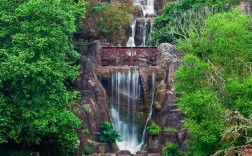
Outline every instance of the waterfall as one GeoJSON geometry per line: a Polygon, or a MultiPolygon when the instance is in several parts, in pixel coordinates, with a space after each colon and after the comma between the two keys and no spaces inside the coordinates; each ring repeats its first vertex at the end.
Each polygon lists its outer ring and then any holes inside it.
{"type": "Polygon", "coordinates": [[[146,37],[147,29],[146,31],[147,26],[147,22],[145,22],[143,26],[143,31],[141,32],[143,32],[142,36],[143,34],[143,38],[142,45],[141,46],[145,47],[146,45],[146,37]]]}
{"type": "Polygon", "coordinates": [[[120,132],[123,141],[117,143],[119,150],[128,150],[132,153],[134,153],[141,149],[141,140],[142,136],[139,135],[138,131],[141,127],[137,124],[136,115],[136,106],[138,105],[140,98],[140,86],[138,69],[136,67],[132,67],[128,72],[129,73],[116,72],[112,75],[112,79],[111,81],[112,85],[110,109],[111,117],[113,123],[114,129],[120,132]]]}
{"type": "Polygon", "coordinates": [[[134,36],[135,38],[136,24],[136,20],[134,20],[130,26],[131,26],[131,31],[132,29],[131,34],[131,35],[128,40],[126,46],[129,47],[135,47],[136,46],[135,43],[134,36]]]}
{"type": "Polygon", "coordinates": [[[145,142],[146,128],[147,124],[151,117],[152,113],[152,109],[154,101],[155,83],[155,74],[152,74],[152,97],[150,104],[150,108],[148,116],[145,116],[145,119],[141,119],[143,118],[138,111],[141,101],[141,91],[140,77],[139,72],[137,67],[131,67],[127,73],[117,71],[112,74],[111,83],[111,91],[110,110],[110,114],[114,129],[120,132],[121,137],[122,141],[116,143],[119,150],[129,150],[133,155],[142,148],[145,142]],[[139,122],[142,121],[142,123],[139,122]]]}
{"type": "MultiPolygon", "coordinates": [[[[133,6],[137,6],[137,5],[142,7],[143,15],[144,18],[147,14],[151,14],[151,15],[155,14],[154,5],[154,0],[132,0],[132,2],[133,6]]],[[[130,34],[128,40],[126,44],[127,47],[134,47],[136,46],[134,37],[135,39],[136,25],[136,20],[134,20],[131,24],[130,26],[132,31],[131,36],[130,34]]],[[[142,33],[143,32],[142,36],[143,40],[142,44],[139,46],[146,46],[146,41],[147,35],[146,37],[147,32],[146,27],[147,23],[145,22],[144,26],[143,24],[143,29],[142,33]]]]}
{"type": "Polygon", "coordinates": [[[146,15],[147,14],[155,14],[154,5],[154,0],[146,0],[146,5],[143,5],[144,10],[143,8],[144,18],[146,15]]]}

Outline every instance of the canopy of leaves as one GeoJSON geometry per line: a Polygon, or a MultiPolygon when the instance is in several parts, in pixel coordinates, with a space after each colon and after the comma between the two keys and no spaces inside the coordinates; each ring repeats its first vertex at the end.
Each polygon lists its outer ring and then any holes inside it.
{"type": "Polygon", "coordinates": [[[99,40],[106,39],[109,43],[113,44],[117,44],[121,42],[126,36],[126,31],[132,18],[133,9],[132,4],[126,3],[120,2],[122,3],[98,3],[95,1],[90,1],[88,7],[87,14],[87,18],[83,21],[84,25],[83,31],[82,32],[82,36],[86,39],[90,40],[101,39],[99,40]]]}
{"type": "MultiPolygon", "coordinates": [[[[183,59],[183,64],[176,73],[175,90],[182,95],[178,101],[182,111],[185,115],[184,127],[188,129],[193,139],[189,141],[188,148],[189,150],[188,155],[210,155],[223,148],[229,148],[235,146],[239,146],[252,144],[243,138],[252,138],[252,132],[251,126],[246,128],[246,133],[240,130],[241,135],[234,139],[227,136],[234,133],[233,124],[228,123],[225,117],[229,118],[226,110],[239,111],[244,118],[251,116],[252,110],[251,102],[252,98],[251,94],[252,88],[251,76],[252,72],[252,33],[250,30],[250,17],[242,13],[240,9],[235,9],[231,12],[225,12],[216,14],[207,18],[205,25],[200,30],[198,34],[188,29],[188,38],[178,40],[178,48],[187,54],[183,59]],[[221,134],[225,132],[225,137],[230,139],[223,139],[221,134]]],[[[238,121],[237,125],[241,125],[244,123],[238,121]]]]}
{"type": "Polygon", "coordinates": [[[238,0],[217,0],[219,1],[213,0],[179,0],[181,1],[173,2],[168,2],[162,10],[162,12],[161,16],[157,17],[154,22],[153,26],[153,30],[151,34],[151,44],[157,44],[167,42],[172,43],[176,41],[176,39],[183,37],[186,35],[183,31],[187,31],[188,27],[193,27],[197,28],[201,26],[202,24],[202,18],[204,18],[208,16],[208,14],[202,13],[201,12],[205,12],[206,10],[210,11],[210,14],[221,11],[225,11],[228,10],[237,3],[238,0]],[[201,16],[202,17],[193,15],[194,14],[201,14],[201,16]],[[187,15],[191,13],[191,12],[195,12],[196,10],[196,13],[194,13],[189,16],[187,15]],[[176,33],[174,36],[174,30],[172,29],[176,29],[175,32],[176,33]],[[183,34],[183,36],[182,36],[177,34],[183,34]]]}
{"type": "Polygon", "coordinates": [[[21,0],[17,1],[1,0],[0,5],[0,106],[0,143],[7,143],[9,139],[26,146],[43,144],[48,146],[64,155],[74,150],[77,145],[77,137],[75,130],[79,124],[78,118],[71,112],[67,110],[67,107],[72,101],[76,94],[67,90],[66,84],[74,80],[77,75],[77,67],[71,65],[66,62],[74,62],[79,56],[70,43],[70,39],[75,29],[75,20],[83,17],[85,9],[85,3],[81,1],[77,3],[73,0],[50,0],[46,1],[42,0],[21,0]]]}

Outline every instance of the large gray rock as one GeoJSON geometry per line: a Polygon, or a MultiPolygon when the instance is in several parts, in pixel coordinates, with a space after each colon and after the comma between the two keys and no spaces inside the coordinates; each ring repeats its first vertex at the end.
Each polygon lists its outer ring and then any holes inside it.
{"type": "Polygon", "coordinates": [[[176,61],[178,60],[176,48],[175,46],[169,43],[162,43],[158,48],[158,49],[160,53],[159,65],[163,67],[166,67],[167,69],[167,65],[171,64],[171,63],[176,61]]]}

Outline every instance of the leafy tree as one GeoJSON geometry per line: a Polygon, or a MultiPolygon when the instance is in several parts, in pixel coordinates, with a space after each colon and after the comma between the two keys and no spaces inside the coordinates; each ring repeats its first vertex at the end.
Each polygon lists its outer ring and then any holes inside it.
{"type": "Polygon", "coordinates": [[[234,9],[233,11],[220,13],[214,15],[207,18],[205,25],[200,30],[198,34],[188,29],[188,38],[178,40],[178,49],[187,54],[183,59],[183,64],[176,73],[175,90],[182,95],[178,100],[182,111],[185,115],[185,120],[183,126],[188,129],[192,137],[188,144],[188,155],[210,155],[215,153],[215,151],[223,149],[232,149],[229,147],[236,146],[240,147],[243,145],[251,144],[251,142],[245,141],[244,138],[251,138],[252,134],[251,126],[247,126],[247,122],[233,122],[229,122],[230,115],[225,115],[229,110],[236,111],[240,111],[243,121],[249,121],[244,118],[251,116],[252,109],[251,104],[251,77],[252,39],[251,41],[252,33],[250,30],[250,17],[242,13],[240,9],[234,9]],[[222,139],[222,134],[227,138],[232,138],[227,135],[239,134],[234,140],[226,139],[222,139]],[[246,127],[246,131],[234,128],[234,126],[246,127]]]}
{"type": "Polygon", "coordinates": [[[100,39],[105,39],[111,44],[116,44],[121,43],[122,40],[125,39],[126,30],[132,18],[133,8],[131,4],[127,3],[97,3],[96,1],[92,1],[89,3],[87,17],[83,22],[85,26],[82,33],[84,38],[89,40],[100,39]]]}
{"type": "Polygon", "coordinates": [[[68,63],[75,60],[80,56],[77,52],[73,50],[70,40],[75,29],[75,21],[83,16],[85,3],[81,1],[50,0],[46,1],[42,0],[22,0],[16,1],[2,0],[0,3],[0,77],[0,143],[8,143],[8,140],[13,140],[17,143],[28,146],[33,145],[47,145],[53,149],[59,151],[63,156],[75,149],[77,145],[77,135],[75,131],[79,124],[79,120],[67,107],[72,103],[76,93],[67,90],[67,85],[74,80],[77,75],[77,67],[73,66],[68,63]]]}
{"type": "Polygon", "coordinates": [[[239,1],[235,0],[217,0],[219,1],[213,0],[182,0],[175,2],[168,2],[162,10],[161,16],[157,17],[154,22],[153,26],[153,30],[151,34],[151,44],[157,44],[165,42],[173,43],[176,42],[176,39],[186,36],[185,32],[190,28],[195,27],[193,28],[198,29],[202,24],[202,20],[208,16],[208,14],[212,14],[217,12],[229,10],[233,6],[239,1]]]}

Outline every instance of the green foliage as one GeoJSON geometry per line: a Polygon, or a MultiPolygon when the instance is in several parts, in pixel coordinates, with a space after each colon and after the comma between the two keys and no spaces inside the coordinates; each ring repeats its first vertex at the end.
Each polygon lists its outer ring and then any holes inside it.
{"type": "Polygon", "coordinates": [[[178,144],[172,143],[168,141],[169,142],[166,142],[163,148],[163,152],[165,156],[177,156],[181,155],[179,151],[178,152],[178,147],[180,146],[176,145],[178,144]]]}
{"type": "Polygon", "coordinates": [[[92,153],[93,151],[93,149],[92,148],[88,146],[84,146],[84,154],[88,155],[92,153]]]}
{"type": "Polygon", "coordinates": [[[209,0],[205,1],[199,0],[179,0],[181,1],[173,2],[168,2],[163,9],[162,12],[161,16],[157,17],[154,22],[153,26],[153,30],[151,36],[152,41],[150,42],[153,44],[157,44],[166,42],[170,42],[171,43],[176,41],[176,39],[180,38],[186,35],[183,31],[187,31],[189,27],[190,28],[195,27],[197,30],[201,25],[203,23],[201,23],[204,18],[208,16],[209,15],[200,13],[203,10],[204,13],[206,10],[211,10],[212,13],[222,11],[228,10],[237,3],[237,0],[209,0]],[[174,33],[172,29],[176,29],[177,36],[176,34],[174,37],[174,33]],[[194,13],[195,12],[197,14],[191,14],[192,12],[194,13]],[[177,34],[183,34],[183,36],[179,35],[177,34]],[[205,9],[208,8],[210,9],[205,9]]]}
{"type": "Polygon", "coordinates": [[[90,112],[90,108],[88,106],[84,105],[82,105],[81,108],[86,112],[90,112]]]}
{"type": "Polygon", "coordinates": [[[178,132],[178,130],[174,127],[167,127],[163,129],[165,130],[163,131],[170,132],[178,132]]]}
{"type": "Polygon", "coordinates": [[[241,119],[250,115],[252,111],[251,100],[251,62],[252,55],[251,51],[252,47],[252,33],[250,30],[250,17],[241,13],[241,9],[234,9],[233,11],[216,14],[207,18],[204,25],[197,34],[193,30],[188,30],[189,38],[179,40],[178,45],[178,49],[187,54],[183,59],[183,64],[176,73],[175,79],[175,90],[182,95],[178,101],[181,109],[185,116],[183,126],[187,128],[192,138],[188,143],[188,155],[210,155],[221,149],[226,148],[230,149],[231,146],[236,146],[247,145],[243,138],[250,138],[252,134],[252,128],[247,126],[247,119],[234,122],[226,114],[227,110],[238,110],[241,114],[241,119]],[[225,138],[233,138],[228,136],[233,134],[237,137],[235,141],[231,139],[222,139],[223,132],[225,138]],[[234,125],[242,127],[238,132],[234,125]],[[246,134],[243,128],[246,127],[246,134]],[[232,121],[231,123],[227,121],[232,121]]]}
{"type": "Polygon", "coordinates": [[[91,9],[92,14],[93,13],[100,13],[109,7],[107,6],[109,5],[99,4],[95,6],[91,9]]]}
{"type": "Polygon", "coordinates": [[[89,130],[86,128],[82,130],[83,134],[89,134],[89,130]]]}
{"type": "Polygon", "coordinates": [[[147,127],[147,131],[149,135],[158,135],[160,133],[161,129],[162,128],[158,125],[154,123],[153,123],[147,127]]]}
{"type": "Polygon", "coordinates": [[[100,142],[110,143],[114,143],[115,141],[119,141],[121,140],[121,136],[120,136],[119,132],[116,131],[112,129],[112,123],[110,122],[102,122],[100,125],[100,130],[101,131],[97,132],[97,134],[99,137],[100,142]]]}
{"type": "Polygon", "coordinates": [[[229,79],[226,86],[226,89],[228,93],[226,100],[228,104],[227,105],[233,110],[239,110],[241,114],[247,117],[252,114],[252,76],[250,75],[249,77],[245,78],[239,78],[229,79]]]}
{"type": "Polygon", "coordinates": [[[91,1],[87,11],[88,11],[87,15],[88,17],[82,22],[84,23],[86,27],[84,28],[82,33],[85,38],[89,40],[102,39],[106,39],[109,43],[113,44],[117,44],[121,42],[121,40],[125,39],[125,32],[132,18],[133,9],[132,5],[123,2],[119,3],[99,3],[96,1],[91,1]]]}
{"type": "Polygon", "coordinates": [[[79,119],[71,112],[67,108],[75,97],[77,93],[68,91],[66,85],[72,84],[77,75],[77,67],[67,63],[74,62],[79,58],[79,54],[73,50],[70,40],[75,30],[75,23],[77,19],[82,18],[84,11],[84,3],[80,1],[80,3],[76,3],[72,0],[68,1],[42,0],[26,0],[16,1],[2,0],[0,7],[0,82],[0,118],[1,122],[0,135],[0,143],[6,142],[10,139],[23,145],[40,145],[45,144],[63,155],[67,154],[75,149],[77,145],[77,136],[75,132],[79,124],[79,119]]]}
{"type": "Polygon", "coordinates": [[[207,85],[206,78],[206,76],[209,70],[209,66],[207,63],[203,62],[201,62],[199,58],[191,54],[187,54],[183,59],[183,64],[176,73],[176,80],[180,82],[181,83],[175,83],[174,86],[177,92],[181,94],[190,93],[194,92],[195,90],[200,89],[205,86],[207,85]]]}

